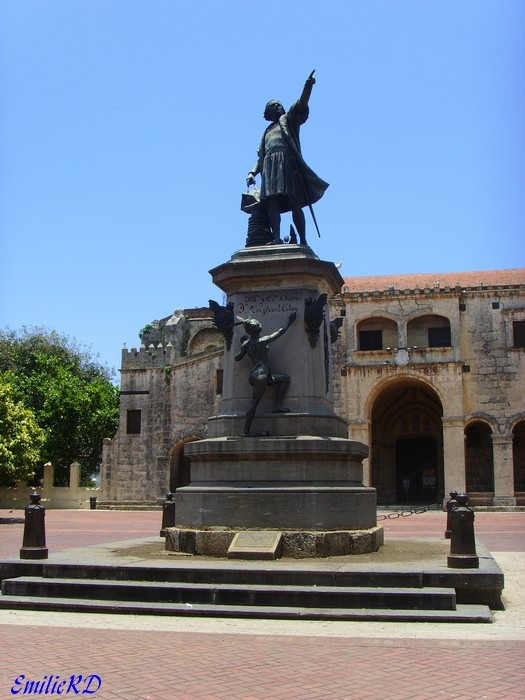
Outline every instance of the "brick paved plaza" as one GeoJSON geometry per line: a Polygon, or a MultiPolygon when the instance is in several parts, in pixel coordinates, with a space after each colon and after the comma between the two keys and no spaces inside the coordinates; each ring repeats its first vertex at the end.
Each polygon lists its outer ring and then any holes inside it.
{"type": "MultiPolygon", "coordinates": [[[[103,683],[93,697],[98,699],[147,700],[269,700],[273,698],[424,700],[430,698],[511,700],[525,697],[525,596],[523,589],[525,566],[525,513],[480,513],[476,514],[476,533],[496,557],[506,576],[505,611],[495,612],[493,625],[418,623],[372,623],[174,618],[34,612],[0,611],[0,698],[43,697],[45,692],[23,696],[23,685],[13,685],[22,673],[26,680],[40,681],[51,675],[69,680],[70,676],[97,674],[103,683]]],[[[49,510],[46,515],[48,548],[51,553],[74,548],[158,535],[160,512],[64,511],[49,510]]],[[[442,537],[444,513],[433,512],[384,522],[386,537],[442,537]]],[[[0,524],[0,558],[17,557],[21,545],[23,524],[0,524]]],[[[0,511],[0,518],[22,517],[22,511],[0,511]]]]}

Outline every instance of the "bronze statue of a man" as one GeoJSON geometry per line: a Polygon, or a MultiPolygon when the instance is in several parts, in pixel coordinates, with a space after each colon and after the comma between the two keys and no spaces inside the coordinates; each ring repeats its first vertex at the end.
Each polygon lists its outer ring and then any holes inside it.
{"type": "Polygon", "coordinates": [[[242,319],[243,326],[248,335],[241,338],[241,347],[234,360],[239,361],[247,354],[254,365],[249,377],[249,382],[253,388],[252,397],[246,413],[244,431],[244,436],[255,436],[251,431],[251,425],[258,405],[263,396],[268,385],[277,385],[274,412],[290,412],[282,404],[283,399],[291,378],[285,373],[276,374],[271,372],[268,361],[268,344],[280,337],[296,319],[296,315],[294,311],[289,317],[283,327],[269,335],[261,337],[262,327],[259,321],[255,319],[242,319]]]}
{"type": "Polygon", "coordinates": [[[305,219],[302,207],[310,206],[322,197],[328,185],[311,170],[302,157],[299,136],[300,126],[307,121],[309,113],[308,103],[315,80],[313,73],[306,80],[301,96],[287,112],[279,101],[273,100],[267,103],[263,117],[271,123],[264,132],[258,152],[258,159],[252,170],[248,173],[247,182],[248,186],[255,184],[255,175],[261,174],[261,200],[266,206],[274,243],[282,243],[280,236],[281,213],[290,211],[302,245],[306,245],[305,219]]]}

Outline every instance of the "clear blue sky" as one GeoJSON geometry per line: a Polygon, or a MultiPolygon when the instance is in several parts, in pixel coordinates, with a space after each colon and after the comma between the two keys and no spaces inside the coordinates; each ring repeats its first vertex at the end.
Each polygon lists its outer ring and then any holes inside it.
{"type": "Polygon", "coordinates": [[[277,98],[288,106],[298,97],[306,76],[317,69],[310,118],[301,131],[303,153],[308,163],[331,185],[316,207],[322,238],[309,225],[308,240],[320,258],[342,263],[343,276],[510,268],[524,265],[525,181],[525,1],[517,0],[299,0],[267,4],[229,0],[0,0],[0,209],[1,253],[0,326],[43,325],[78,339],[112,367],[119,368],[121,345],[136,346],[140,327],[179,308],[206,305],[209,299],[223,300],[207,272],[245,245],[247,218],[238,208],[265,124],[261,114],[268,99],[277,98]]]}

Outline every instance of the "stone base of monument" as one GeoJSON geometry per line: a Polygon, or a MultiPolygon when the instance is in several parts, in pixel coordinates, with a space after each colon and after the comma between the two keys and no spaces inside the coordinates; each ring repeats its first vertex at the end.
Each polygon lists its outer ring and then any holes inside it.
{"type": "Polygon", "coordinates": [[[367,454],[367,447],[362,443],[345,438],[299,435],[295,436],[241,437],[237,436],[204,439],[186,445],[191,463],[191,484],[176,490],[176,531],[166,548],[197,554],[205,553],[225,556],[234,534],[242,530],[273,530],[287,532],[283,537],[283,556],[328,556],[375,551],[381,544],[376,526],[376,490],[362,485],[362,460],[367,454]]]}
{"type": "Polygon", "coordinates": [[[223,557],[254,560],[259,559],[273,559],[285,557],[298,559],[365,554],[377,551],[383,544],[383,528],[378,526],[363,530],[311,531],[284,530],[278,533],[274,531],[256,530],[247,531],[225,528],[167,528],[165,550],[195,555],[223,557]],[[272,548],[263,546],[267,535],[275,542],[276,534],[280,535],[278,547],[272,548]],[[235,538],[241,535],[242,546],[235,547],[235,538]]]}

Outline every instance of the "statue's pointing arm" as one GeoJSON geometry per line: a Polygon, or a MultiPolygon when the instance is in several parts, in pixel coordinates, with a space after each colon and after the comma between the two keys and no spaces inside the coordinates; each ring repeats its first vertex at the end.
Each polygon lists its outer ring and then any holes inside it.
{"type": "Polygon", "coordinates": [[[292,324],[296,319],[296,313],[292,312],[289,316],[283,327],[279,329],[265,338],[261,339],[264,342],[271,342],[275,340],[285,333],[292,324]]]}
{"type": "Polygon", "coordinates": [[[314,77],[315,69],[307,79],[304,86],[302,93],[297,104],[300,110],[304,110],[308,107],[308,103],[310,98],[313,86],[316,82],[314,77]]]}

